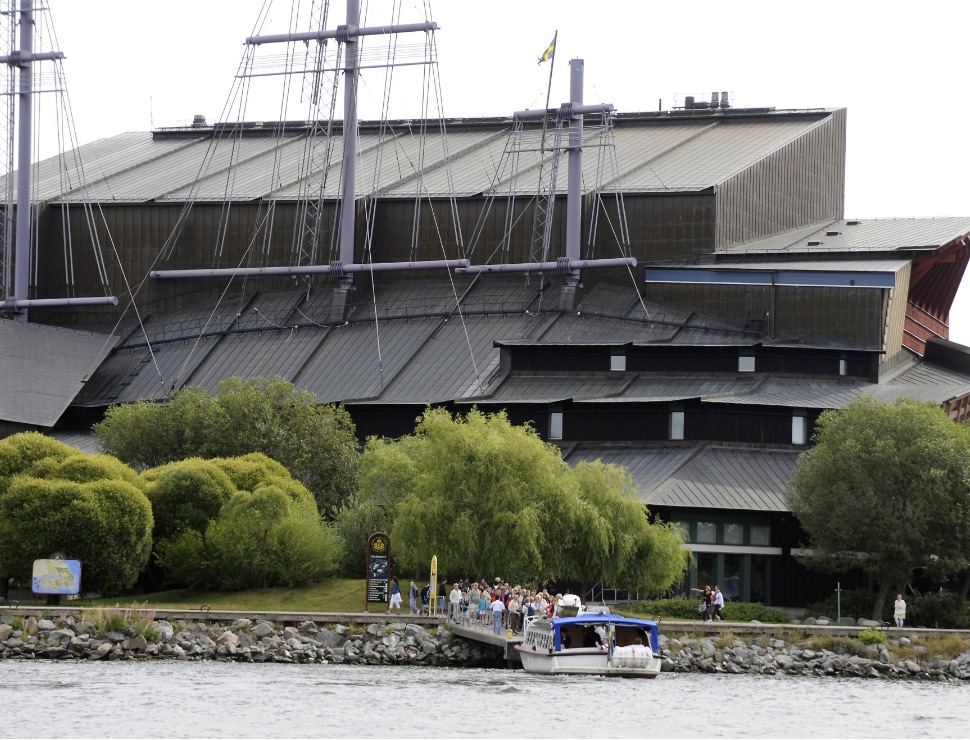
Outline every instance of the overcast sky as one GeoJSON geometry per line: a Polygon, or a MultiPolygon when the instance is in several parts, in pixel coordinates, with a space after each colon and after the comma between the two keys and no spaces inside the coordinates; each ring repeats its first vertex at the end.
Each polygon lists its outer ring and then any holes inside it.
{"type": "MultiPolygon", "coordinates": [[[[499,116],[545,105],[550,65],[536,60],[558,30],[558,43],[550,106],[568,100],[568,60],[585,59],[586,103],[609,102],[623,113],[681,106],[685,95],[710,96],[711,91],[729,91],[736,107],[848,108],[846,218],[970,216],[970,94],[966,80],[970,1],[925,0],[919,3],[816,0],[810,3],[763,2],[754,0],[674,2],[643,0],[438,0],[401,3],[401,23],[424,18],[426,5],[441,29],[436,33],[444,115],[451,117],[499,116]]],[[[247,36],[253,33],[264,6],[272,5],[267,31],[282,31],[290,14],[290,0],[97,0],[48,0],[59,49],[66,54],[65,70],[78,140],[83,143],[129,131],[188,124],[196,113],[213,122],[225,109],[247,36]]],[[[951,339],[970,345],[970,279],[966,279],[951,314],[951,339]]],[[[375,110],[383,88],[383,71],[374,70],[364,77],[362,117],[375,110]]],[[[390,21],[391,0],[370,0],[366,25],[382,25],[390,21]]],[[[246,115],[250,119],[279,119],[277,101],[246,115]]],[[[329,28],[344,22],[346,1],[332,1],[329,28]]],[[[399,68],[403,89],[413,82],[415,68],[399,68]]]]}

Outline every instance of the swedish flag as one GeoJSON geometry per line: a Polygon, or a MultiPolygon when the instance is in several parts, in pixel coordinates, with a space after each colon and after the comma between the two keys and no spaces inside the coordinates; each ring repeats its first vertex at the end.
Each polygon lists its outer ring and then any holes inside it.
{"type": "Polygon", "coordinates": [[[545,61],[552,60],[554,56],[556,44],[556,38],[555,36],[543,53],[539,58],[538,65],[545,61]]]}

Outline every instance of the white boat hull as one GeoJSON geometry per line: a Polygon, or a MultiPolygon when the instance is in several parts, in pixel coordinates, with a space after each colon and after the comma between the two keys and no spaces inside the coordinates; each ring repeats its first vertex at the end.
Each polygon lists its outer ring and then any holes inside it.
{"type": "Polygon", "coordinates": [[[517,649],[524,669],[528,672],[551,675],[595,675],[648,678],[655,678],[661,671],[661,660],[652,655],[648,649],[642,647],[639,655],[614,655],[612,661],[606,652],[590,648],[568,649],[557,651],[539,650],[518,644],[517,649]]]}

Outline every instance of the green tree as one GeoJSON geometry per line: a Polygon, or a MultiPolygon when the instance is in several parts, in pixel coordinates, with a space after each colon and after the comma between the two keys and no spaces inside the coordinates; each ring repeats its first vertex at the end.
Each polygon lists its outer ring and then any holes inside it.
{"type": "Polygon", "coordinates": [[[203,533],[235,492],[237,487],[216,461],[191,458],[167,464],[142,472],[142,477],[146,483],[146,493],[152,505],[154,520],[153,538],[155,542],[172,537],[185,528],[203,533]]]}
{"type": "Polygon", "coordinates": [[[625,468],[600,461],[578,463],[573,472],[580,489],[580,495],[589,508],[589,515],[582,517],[574,537],[572,558],[578,567],[577,577],[594,576],[604,583],[649,595],[662,595],[675,583],[681,580],[690,563],[690,552],[684,548],[681,536],[671,525],[660,522],[650,523],[647,508],[636,498],[636,487],[625,468]]]}
{"type": "MultiPolygon", "coordinates": [[[[656,586],[661,593],[682,575],[686,561],[679,535],[670,529],[649,524],[645,507],[633,497],[631,481],[616,469],[591,465],[576,473],[563,460],[557,447],[544,443],[529,426],[512,426],[504,412],[489,416],[475,409],[465,416],[453,418],[446,410],[428,409],[418,423],[415,434],[396,441],[370,439],[362,459],[361,494],[357,505],[379,506],[388,511],[395,562],[403,569],[419,569],[435,554],[443,570],[479,575],[494,574],[525,580],[576,578],[590,581],[613,577],[635,586],[656,586]],[[669,562],[654,561],[658,548],[650,546],[654,539],[675,543],[669,562]]],[[[364,541],[346,543],[349,548],[363,551],[364,541]]],[[[364,538],[364,531],[356,531],[354,537],[364,538]]]]}
{"type": "Polygon", "coordinates": [[[880,584],[872,619],[878,619],[890,588],[904,586],[918,567],[932,574],[965,569],[970,551],[970,458],[967,431],[952,422],[940,408],[905,397],[890,405],[864,395],[841,409],[823,412],[816,427],[814,447],[800,456],[788,490],[790,505],[808,535],[814,554],[811,564],[836,571],[859,566],[880,584]]]}
{"type": "Polygon", "coordinates": [[[101,448],[132,466],[142,469],[192,457],[212,458],[241,456],[254,452],[260,452],[279,462],[312,492],[321,513],[331,518],[356,489],[359,455],[353,424],[347,411],[334,405],[316,403],[313,394],[296,388],[282,378],[243,380],[237,377],[224,380],[214,395],[196,387],[183,388],[165,405],[141,402],[109,408],[103,421],[93,428],[101,448]]]}
{"type": "Polygon", "coordinates": [[[0,460],[6,475],[0,479],[0,571],[26,582],[31,577],[33,561],[59,552],[82,561],[82,584],[85,590],[113,593],[130,588],[150,556],[152,523],[151,506],[143,491],[138,475],[118,460],[106,455],[90,456],[37,434],[27,433],[0,440],[0,460]]]}
{"type": "Polygon", "coordinates": [[[237,491],[204,533],[191,529],[182,530],[177,536],[159,544],[159,563],[166,572],[189,587],[225,590],[279,586],[293,587],[317,581],[333,572],[337,561],[339,546],[331,527],[322,520],[310,495],[294,499],[287,487],[263,484],[254,491],[237,491]]]}

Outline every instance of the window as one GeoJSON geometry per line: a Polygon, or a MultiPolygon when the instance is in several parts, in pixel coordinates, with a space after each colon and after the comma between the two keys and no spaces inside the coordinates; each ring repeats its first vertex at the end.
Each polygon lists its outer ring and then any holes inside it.
{"type": "Polygon", "coordinates": [[[675,528],[680,534],[684,542],[690,542],[690,528],[688,522],[679,521],[673,523],[675,528]]]}
{"type": "Polygon", "coordinates": [[[725,523],[723,526],[723,530],[724,544],[731,545],[743,545],[743,525],[734,523],[725,523]]]}
{"type": "Polygon", "coordinates": [[[737,601],[741,599],[743,595],[743,556],[736,554],[725,554],[723,564],[723,584],[721,584],[721,588],[725,601],[737,601]]]}
{"type": "Polygon", "coordinates": [[[844,359],[839,359],[839,376],[847,376],[847,361],[844,359]]]}
{"type": "Polygon", "coordinates": [[[549,427],[549,439],[558,440],[562,440],[563,430],[563,413],[559,411],[550,412],[549,427]]]}
{"type": "Polygon", "coordinates": [[[802,414],[796,413],[792,418],[792,444],[799,445],[803,445],[807,443],[807,418],[802,414]]]}
{"type": "Polygon", "coordinates": [[[716,543],[717,539],[717,527],[715,523],[709,522],[698,522],[696,526],[697,534],[696,541],[699,543],[716,543]]]}
{"type": "Polygon", "coordinates": [[[770,546],[770,527],[767,525],[750,525],[750,544],[753,546],[770,546]]]}
{"type": "Polygon", "coordinates": [[[611,354],[610,361],[610,371],[626,371],[626,359],[625,354],[611,354]]]}
{"type": "Polygon", "coordinates": [[[696,562],[697,584],[702,590],[705,585],[709,585],[713,587],[715,583],[716,573],[716,555],[713,553],[695,553],[696,562]]]}
{"type": "Polygon", "coordinates": [[[684,440],[684,434],[685,418],[684,411],[672,411],[670,417],[669,439],[674,440],[684,440]]]}
{"type": "Polygon", "coordinates": [[[742,351],[738,358],[738,372],[755,372],[755,357],[753,353],[749,351],[742,351]]]}

